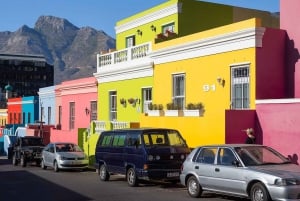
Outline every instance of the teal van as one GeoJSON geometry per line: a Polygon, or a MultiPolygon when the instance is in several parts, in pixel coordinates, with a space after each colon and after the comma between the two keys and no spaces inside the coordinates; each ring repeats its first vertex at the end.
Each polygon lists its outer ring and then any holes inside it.
{"type": "Polygon", "coordinates": [[[99,174],[100,180],[107,182],[112,174],[121,174],[125,176],[129,186],[137,186],[140,180],[158,180],[174,182],[174,183],[179,181],[180,168],[185,159],[190,152],[190,150],[178,130],[163,128],[140,128],[136,129],[126,129],[107,131],[102,132],[98,140],[95,151],[96,168],[99,174]]]}

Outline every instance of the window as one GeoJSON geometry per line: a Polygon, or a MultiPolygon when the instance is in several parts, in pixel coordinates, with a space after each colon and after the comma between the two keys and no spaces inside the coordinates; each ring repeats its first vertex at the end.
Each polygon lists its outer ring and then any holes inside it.
{"type": "Polygon", "coordinates": [[[165,34],[166,34],[167,31],[173,32],[174,34],[175,30],[175,23],[173,22],[174,23],[170,23],[162,26],[162,33],[165,34]]]}
{"type": "Polygon", "coordinates": [[[185,75],[183,74],[177,74],[173,75],[173,103],[179,108],[177,109],[182,109],[184,108],[185,100],[185,75]]]}
{"type": "Polygon", "coordinates": [[[244,66],[240,67],[232,67],[231,70],[231,91],[231,108],[234,109],[247,109],[250,107],[249,104],[249,66],[244,66]]]}
{"type": "Polygon", "coordinates": [[[130,37],[126,37],[126,48],[128,48],[134,46],[135,46],[135,36],[128,36],[130,37]]]}
{"type": "Polygon", "coordinates": [[[110,101],[109,99],[110,105],[110,120],[113,121],[117,119],[117,92],[115,91],[111,91],[109,95],[110,101]]]}
{"type": "Polygon", "coordinates": [[[90,111],[90,116],[91,120],[90,118],[91,121],[96,120],[97,120],[97,101],[91,101],[90,103],[91,113],[90,111]]]}
{"type": "Polygon", "coordinates": [[[31,120],[31,113],[29,111],[28,116],[28,118],[27,123],[31,123],[30,118],[31,120]]]}
{"type": "Polygon", "coordinates": [[[144,88],[143,90],[142,88],[143,106],[143,113],[147,113],[148,109],[148,106],[151,102],[152,104],[152,88],[144,88]]]}
{"type": "Polygon", "coordinates": [[[48,107],[48,120],[47,124],[50,125],[51,123],[51,107],[48,107]]]}
{"type": "Polygon", "coordinates": [[[236,161],[236,159],[233,153],[230,149],[226,148],[222,148],[219,150],[218,159],[218,164],[228,166],[232,166],[234,161],[235,159],[236,161]]]}
{"type": "Polygon", "coordinates": [[[214,164],[216,150],[218,149],[214,148],[203,148],[200,152],[198,156],[197,157],[196,162],[208,164],[214,164]]]}
{"type": "Polygon", "coordinates": [[[44,112],[44,107],[41,107],[41,118],[39,119],[43,120],[44,112]]]}
{"type": "Polygon", "coordinates": [[[58,109],[58,124],[61,125],[62,111],[62,106],[59,106],[58,109]]]}
{"type": "Polygon", "coordinates": [[[75,104],[74,102],[70,102],[69,105],[70,112],[69,113],[69,129],[71,130],[75,128],[75,104]]]}
{"type": "Polygon", "coordinates": [[[117,147],[125,146],[125,143],[126,135],[114,135],[113,142],[113,146],[119,146],[117,147]]]}

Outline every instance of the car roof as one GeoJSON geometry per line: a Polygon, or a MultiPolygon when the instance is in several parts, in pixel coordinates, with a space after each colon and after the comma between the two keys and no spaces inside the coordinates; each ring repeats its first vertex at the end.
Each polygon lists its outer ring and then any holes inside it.
{"type": "Polygon", "coordinates": [[[201,145],[196,148],[207,147],[227,147],[231,148],[240,147],[251,147],[249,146],[254,147],[252,146],[261,147],[265,145],[255,144],[211,144],[207,145],[201,145]]]}
{"type": "Polygon", "coordinates": [[[108,131],[104,131],[101,133],[112,132],[117,132],[132,131],[147,131],[162,130],[177,131],[176,129],[167,128],[163,128],[147,127],[144,127],[140,128],[129,128],[117,129],[108,131]]]}

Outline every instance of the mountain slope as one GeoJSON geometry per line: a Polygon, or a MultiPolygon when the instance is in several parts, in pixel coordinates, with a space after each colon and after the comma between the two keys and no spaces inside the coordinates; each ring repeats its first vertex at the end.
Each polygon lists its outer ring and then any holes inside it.
{"type": "Polygon", "coordinates": [[[86,27],[78,28],[65,19],[52,16],[40,16],[36,22],[34,28],[30,28],[25,25],[14,32],[0,32],[0,53],[17,54],[37,54],[45,56],[48,63],[54,65],[54,84],[57,84],[63,81],[68,80],[91,76],[96,70],[96,54],[102,50],[107,50],[115,47],[115,39],[109,36],[104,31],[99,31],[90,27],[86,27]]]}

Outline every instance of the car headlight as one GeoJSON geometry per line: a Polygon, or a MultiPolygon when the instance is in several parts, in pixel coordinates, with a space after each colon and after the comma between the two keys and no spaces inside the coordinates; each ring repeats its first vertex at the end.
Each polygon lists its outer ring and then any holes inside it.
{"type": "Polygon", "coordinates": [[[149,161],[151,161],[155,158],[151,155],[149,155],[148,158],[149,161]]]}
{"type": "Polygon", "coordinates": [[[287,178],[283,179],[276,179],[275,181],[275,185],[282,186],[298,185],[300,185],[300,181],[298,179],[292,178],[287,178]]]}
{"type": "Polygon", "coordinates": [[[62,160],[68,160],[68,158],[63,156],[59,156],[59,159],[62,160]]]}

